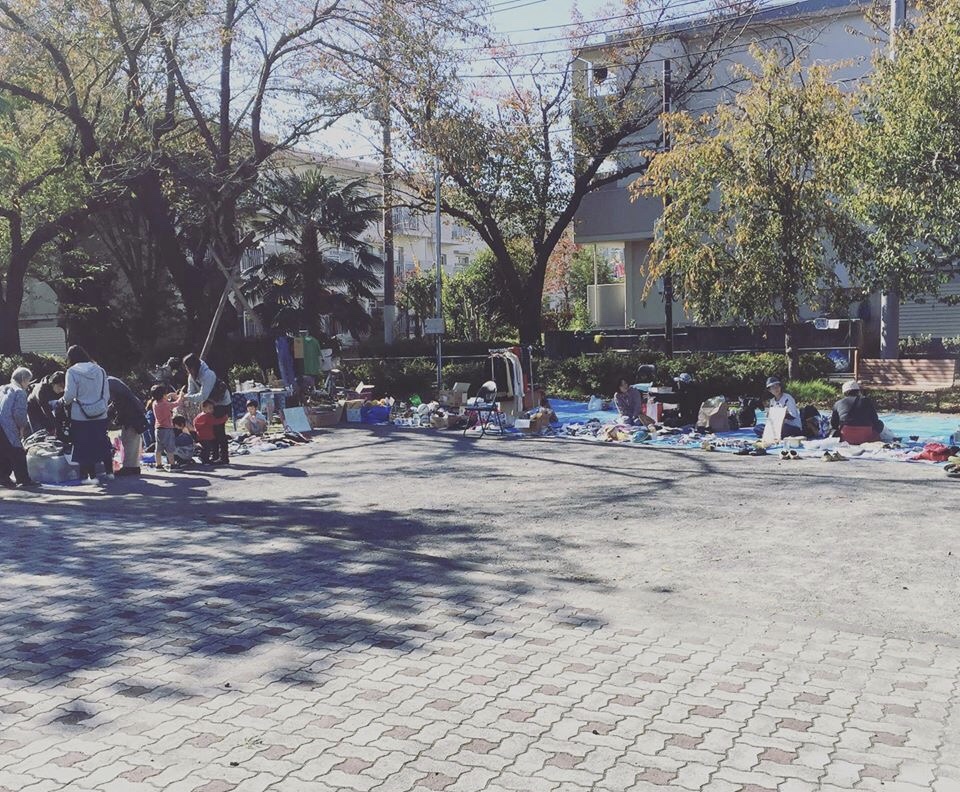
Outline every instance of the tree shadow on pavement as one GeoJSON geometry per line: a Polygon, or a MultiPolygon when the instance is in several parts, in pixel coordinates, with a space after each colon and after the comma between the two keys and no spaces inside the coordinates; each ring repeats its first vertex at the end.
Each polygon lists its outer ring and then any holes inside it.
{"type": "MultiPolygon", "coordinates": [[[[157,664],[157,658],[225,659],[253,656],[258,648],[277,642],[291,645],[290,665],[273,671],[278,676],[292,675],[300,684],[319,680],[323,673],[310,671],[318,652],[370,650],[413,651],[438,636],[449,634],[451,622],[468,627],[475,618],[491,616],[532,591],[522,579],[481,574],[468,564],[328,537],[365,535],[371,522],[393,536],[415,536],[432,529],[411,516],[383,510],[364,515],[333,509],[327,498],[300,498],[251,509],[250,501],[234,504],[208,497],[203,483],[177,476],[177,497],[188,499],[185,507],[166,508],[164,499],[117,500],[113,513],[104,505],[95,518],[76,503],[46,503],[41,510],[28,503],[4,502],[4,543],[0,555],[0,643],[5,661],[0,670],[8,684],[64,681],[88,670],[112,666],[128,668],[131,679],[157,664]]],[[[449,524],[442,535],[450,557],[471,528],[449,524]]],[[[158,486],[146,480],[130,484],[130,492],[148,492],[158,486]]],[[[588,615],[582,623],[596,623],[596,615],[588,615]]]]}

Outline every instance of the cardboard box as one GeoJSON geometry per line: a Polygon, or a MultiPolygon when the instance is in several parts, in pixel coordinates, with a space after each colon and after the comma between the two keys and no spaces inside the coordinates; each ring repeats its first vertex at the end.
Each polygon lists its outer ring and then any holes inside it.
{"type": "Polygon", "coordinates": [[[344,402],[340,402],[331,409],[326,409],[312,408],[307,411],[307,416],[312,428],[320,428],[338,425],[343,419],[344,409],[344,402]]]}
{"type": "Polygon", "coordinates": [[[352,400],[347,400],[344,405],[347,423],[360,423],[362,420],[362,408],[366,400],[362,399],[356,399],[352,400]]]}
{"type": "Polygon", "coordinates": [[[450,409],[460,409],[466,402],[470,386],[470,383],[458,383],[454,384],[452,388],[439,391],[438,396],[438,403],[445,408],[450,409]]]}
{"type": "Polygon", "coordinates": [[[536,434],[546,429],[550,426],[550,415],[546,412],[541,412],[528,419],[517,418],[515,422],[514,427],[528,434],[536,434]]]}

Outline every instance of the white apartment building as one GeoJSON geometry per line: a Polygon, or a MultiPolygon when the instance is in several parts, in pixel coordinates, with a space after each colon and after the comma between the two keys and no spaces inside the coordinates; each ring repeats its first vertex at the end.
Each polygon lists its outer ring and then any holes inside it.
{"type": "MultiPolygon", "coordinates": [[[[418,272],[431,274],[435,271],[437,248],[436,220],[433,213],[423,213],[404,207],[394,207],[393,215],[394,263],[396,288],[398,293],[404,282],[418,272]]],[[[343,181],[362,179],[368,183],[371,194],[382,195],[381,166],[375,163],[349,159],[332,159],[311,152],[295,151],[285,155],[285,166],[296,172],[318,167],[326,174],[343,181]]],[[[468,265],[474,256],[487,247],[474,231],[442,214],[440,245],[441,265],[445,275],[451,276],[468,265]]],[[[257,265],[263,257],[280,250],[275,240],[265,240],[259,249],[249,250],[244,259],[244,268],[257,265]]],[[[364,235],[364,239],[382,258],[384,245],[384,224],[380,221],[370,226],[364,235]]],[[[374,291],[378,299],[367,308],[372,315],[382,314],[384,290],[381,271],[381,285],[374,291]]],[[[252,324],[248,318],[245,322],[248,332],[252,332],[252,324]]],[[[399,202],[403,186],[397,192],[399,202]]],[[[407,325],[401,318],[401,330],[407,325]]]]}
{"type": "MultiPolygon", "coordinates": [[[[871,72],[873,62],[886,37],[866,15],[874,7],[870,0],[801,0],[763,9],[742,18],[742,29],[733,45],[725,44],[722,62],[713,77],[714,90],[698,94],[696,104],[673,107],[695,113],[708,111],[730,98],[730,73],[734,64],[753,65],[748,50],[750,44],[781,50],[785,58],[798,54],[806,64],[823,63],[839,65],[833,79],[851,84],[871,72]]],[[[590,295],[591,310],[600,327],[662,328],[664,317],[662,284],[652,284],[648,297],[644,298],[648,283],[646,261],[656,222],[663,210],[659,200],[651,197],[630,201],[629,186],[638,177],[634,176],[608,186],[586,197],[575,219],[575,239],[580,244],[602,243],[624,245],[624,283],[598,287],[599,295],[590,295]]],[[[900,336],[927,334],[944,337],[960,335],[960,308],[930,301],[924,304],[911,302],[901,304],[900,336]]],[[[651,58],[674,57],[679,68],[683,52],[696,52],[707,44],[705,31],[689,21],[676,26],[676,37],[661,44],[651,58]]],[[[584,63],[578,75],[589,91],[604,91],[604,83],[617,78],[614,68],[602,83],[595,79],[595,70],[606,66],[610,46],[615,46],[616,40],[580,53],[584,63]]],[[[865,307],[868,323],[879,324],[879,295],[865,307]]],[[[678,303],[674,308],[676,326],[695,324],[678,303]]],[[[662,62],[651,63],[650,84],[660,79],[662,62]]],[[[648,129],[636,138],[638,142],[657,138],[657,129],[648,129]]],[[[945,294],[960,294],[960,280],[944,288],[945,294]]],[[[659,96],[660,87],[650,87],[651,91],[659,96]]]]}

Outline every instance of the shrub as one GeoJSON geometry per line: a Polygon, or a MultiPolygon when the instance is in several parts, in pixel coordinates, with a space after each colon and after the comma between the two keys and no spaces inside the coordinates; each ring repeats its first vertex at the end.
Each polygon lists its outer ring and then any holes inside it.
{"type": "Polygon", "coordinates": [[[251,380],[261,382],[265,381],[263,372],[260,366],[257,362],[252,362],[245,364],[236,364],[230,367],[228,374],[228,382],[231,388],[236,381],[245,382],[251,380]]]}
{"type": "Polygon", "coordinates": [[[789,384],[789,391],[799,405],[813,404],[819,407],[831,406],[839,398],[840,392],[839,385],[820,379],[805,381],[794,381],[789,384]]]}
{"type": "Polygon", "coordinates": [[[346,363],[341,366],[346,384],[351,387],[361,382],[374,385],[374,392],[377,397],[390,396],[400,399],[406,399],[415,394],[426,400],[432,398],[436,390],[436,368],[433,362],[423,358],[417,358],[410,360],[387,359],[376,361],[361,361],[346,363]]]}
{"type": "Polygon", "coordinates": [[[9,382],[13,371],[19,367],[24,366],[31,370],[34,379],[38,380],[57,371],[66,369],[66,361],[62,358],[56,356],[32,353],[24,353],[20,355],[6,356],[0,355],[0,385],[9,382]]]}
{"type": "MultiPolygon", "coordinates": [[[[774,376],[785,378],[787,365],[782,353],[734,354],[696,353],[669,358],[644,350],[625,353],[609,352],[591,356],[581,356],[558,361],[543,361],[539,366],[539,377],[551,396],[580,398],[595,394],[608,395],[613,393],[619,377],[633,378],[639,365],[649,363],[657,365],[659,381],[666,383],[682,373],[689,373],[696,379],[705,394],[726,396],[732,398],[744,395],[762,395],[767,377],[774,376]]],[[[820,380],[835,370],[832,362],[823,354],[801,355],[797,380],[820,380]]]]}
{"type": "Polygon", "coordinates": [[[480,385],[491,377],[489,362],[479,360],[474,362],[452,363],[443,366],[442,375],[444,386],[450,388],[457,382],[465,382],[471,384],[470,394],[474,396],[480,385]]]}

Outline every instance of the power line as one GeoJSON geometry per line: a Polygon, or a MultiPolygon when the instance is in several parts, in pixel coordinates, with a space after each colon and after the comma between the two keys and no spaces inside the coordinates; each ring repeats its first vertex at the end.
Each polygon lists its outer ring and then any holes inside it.
{"type": "MultiPolygon", "coordinates": [[[[504,31],[497,31],[495,35],[503,36],[527,32],[534,32],[572,27],[585,24],[581,22],[566,23],[533,27],[529,28],[504,31]]],[[[590,20],[590,23],[598,23],[623,19],[636,18],[636,13],[626,13],[590,20]]],[[[681,0],[681,2],[669,3],[669,11],[691,5],[702,5],[705,0],[681,0]]],[[[549,43],[557,39],[547,39],[521,42],[520,44],[549,43]]],[[[588,35],[605,35],[616,31],[599,31],[588,35]]],[[[675,21],[678,17],[672,17],[664,15],[664,21],[675,21]]],[[[728,6],[720,6],[726,8],[734,8],[736,4],[732,3],[728,6]]],[[[627,27],[619,30],[628,30],[633,28],[627,27]]],[[[485,47],[478,47],[475,49],[482,49],[485,47]]]]}
{"type": "MultiPolygon", "coordinates": [[[[701,13],[691,13],[679,17],[672,21],[701,18],[703,22],[680,28],[670,27],[663,31],[654,32],[610,42],[605,41],[592,44],[581,44],[578,49],[596,48],[605,46],[609,48],[622,48],[632,43],[652,40],[667,35],[691,32],[716,25],[718,20],[710,18],[705,18],[701,13]]],[[[746,13],[724,17],[722,21],[735,22],[741,19],[748,20],[760,12],[774,7],[785,8],[799,5],[803,0],[793,0],[793,2],[758,8],[746,13]]],[[[569,46],[564,48],[523,53],[517,53],[510,57],[523,58],[539,57],[545,55],[570,52],[569,46]]],[[[472,59],[472,63],[495,62],[503,60],[505,56],[493,56],[489,57],[472,59]]],[[[603,35],[635,30],[635,26],[612,31],[603,35]]],[[[552,43],[556,39],[550,39],[540,43],[552,43]]],[[[736,4],[735,2],[725,7],[729,8],[736,4]]]]}
{"type": "MultiPolygon", "coordinates": [[[[621,46],[625,43],[655,38],[663,35],[690,31],[716,24],[718,20],[698,10],[683,14],[657,20],[657,27],[654,31],[616,42],[603,41],[592,44],[582,43],[578,48],[597,47],[606,44],[610,46],[621,46]],[[686,20],[702,20],[699,24],[683,28],[675,28],[676,24],[686,20]]],[[[734,21],[743,18],[748,18],[761,11],[798,5],[801,0],[794,0],[788,3],[776,2],[769,5],[738,14],[725,16],[722,20],[734,21]]],[[[611,36],[619,33],[636,32],[641,23],[608,30],[585,34],[587,36],[611,36]]],[[[480,52],[507,44],[506,43],[477,45],[468,47],[452,48],[452,52],[480,52]]],[[[569,51],[569,46],[561,49],[516,53],[515,57],[531,57],[569,51]]],[[[532,44],[553,44],[557,42],[557,37],[523,42],[519,42],[517,46],[528,46],[532,44]]],[[[740,4],[734,0],[729,3],[717,6],[717,10],[730,10],[738,8],[740,4]]],[[[682,2],[672,5],[673,8],[697,4],[703,0],[682,0],[682,2]]],[[[476,60],[500,60],[505,56],[493,56],[476,60]]]]}

